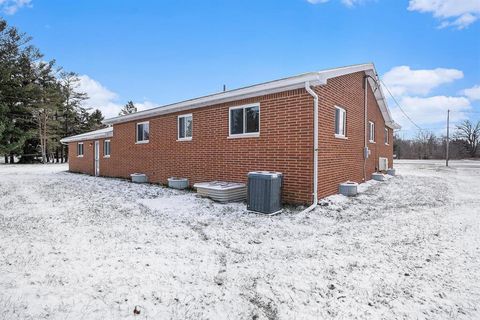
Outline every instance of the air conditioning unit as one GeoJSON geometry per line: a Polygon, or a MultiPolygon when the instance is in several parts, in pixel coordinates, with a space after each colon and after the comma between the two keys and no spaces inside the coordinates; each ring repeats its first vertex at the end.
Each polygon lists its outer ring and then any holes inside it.
{"type": "Polygon", "coordinates": [[[383,157],[379,157],[379,171],[386,171],[388,168],[388,158],[383,157]]]}
{"type": "Polygon", "coordinates": [[[247,202],[247,210],[259,212],[267,214],[274,214],[279,213],[282,209],[282,197],[281,199],[283,177],[282,173],[276,172],[258,171],[260,172],[248,172],[248,179],[247,202]]]}

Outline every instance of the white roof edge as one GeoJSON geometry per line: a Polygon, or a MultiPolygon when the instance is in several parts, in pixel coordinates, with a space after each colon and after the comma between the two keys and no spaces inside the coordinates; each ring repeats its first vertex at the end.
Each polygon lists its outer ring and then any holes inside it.
{"type": "Polygon", "coordinates": [[[105,128],[77,135],[64,138],[59,141],[63,144],[73,142],[91,140],[106,138],[114,136],[113,135],[113,127],[107,127],[109,128],[105,128]]]}
{"type": "MultiPolygon", "coordinates": [[[[215,104],[238,100],[263,95],[302,88],[304,87],[307,81],[313,86],[326,84],[328,79],[362,71],[369,72],[378,81],[378,76],[373,63],[368,63],[330,69],[317,72],[312,72],[250,86],[219,93],[214,94],[154,108],[131,114],[114,117],[103,121],[104,124],[112,125],[118,123],[133,121],[170,113],[193,109],[215,104]]],[[[375,93],[378,102],[387,126],[394,128],[395,124],[388,109],[383,93],[380,87],[375,93]]]]}
{"type": "Polygon", "coordinates": [[[131,114],[114,117],[103,121],[104,124],[112,124],[126,122],[155,116],[184,110],[185,109],[192,109],[219,103],[243,99],[260,95],[268,94],[301,88],[303,88],[305,82],[309,82],[313,85],[318,85],[323,84],[320,80],[318,73],[307,73],[301,75],[259,84],[201,97],[150,109],[131,114]]]}

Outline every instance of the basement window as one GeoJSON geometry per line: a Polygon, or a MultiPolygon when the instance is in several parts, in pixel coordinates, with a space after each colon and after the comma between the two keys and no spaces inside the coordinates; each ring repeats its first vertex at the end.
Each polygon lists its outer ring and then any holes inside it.
{"type": "Polygon", "coordinates": [[[233,138],[238,137],[258,137],[260,128],[260,104],[252,104],[243,106],[231,107],[229,110],[229,137],[233,138]]]}
{"type": "Polygon", "coordinates": [[[191,140],[192,138],[192,134],[193,118],[192,114],[188,114],[184,115],[178,116],[178,121],[177,125],[178,129],[178,140],[180,141],[187,140],[191,140]]]}
{"type": "Polygon", "coordinates": [[[345,109],[335,106],[335,137],[337,138],[341,138],[346,139],[346,113],[345,109]]]}
{"type": "Polygon", "coordinates": [[[385,144],[388,145],[389,145],[389,132],[388,128],[385,128],[384,139],[385,144]]]}
{"type": "Polygon", "coordinates": [[[105,140],[104,143],[104,156],[105,158],[109,158],[110,156],[110,140],[105,140]]]}
{"type": "Polygon", "coordinates": [[[374,122],[370,121],[369,122],[369,142],[374,143],[375,143],[375,126],[374,122]]]}
{"type": "Polygon", "coordinates": [[[136,143],[148,143],[149,141],[149,122],[148,121],[146,122],[137,123],[136,125],[136,143]]]}
{"type": "Polygon", "coordinates": [[[84,143],[82,142],[78,143],[77,144],[77,157],[83,157],[84,153],[84,143]]]}

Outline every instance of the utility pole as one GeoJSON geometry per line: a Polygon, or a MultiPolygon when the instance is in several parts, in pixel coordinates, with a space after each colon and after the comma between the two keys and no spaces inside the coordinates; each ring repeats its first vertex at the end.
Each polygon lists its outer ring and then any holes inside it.
{"type": "Polygon", "coordinates": [[[448,108],[447,115],[447,130],[446,153],[446,167],[448,167],[449,159],[449,119],[450,111],[448,108]]]}

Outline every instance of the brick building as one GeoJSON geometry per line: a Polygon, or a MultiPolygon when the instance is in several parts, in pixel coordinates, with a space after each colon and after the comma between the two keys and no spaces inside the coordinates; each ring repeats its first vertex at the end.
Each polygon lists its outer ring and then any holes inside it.
{"type": "Polygon", "coordinates": [[[289,203],[309,203],[313,200],[337,193],[339,183],[349,180],[359,182],[370,179],[372,172],[392,166],[393,144],[393,132],[398,126],[393,120],[386,104],[373,64],[364,64],[309,73],[206,96],[113,118],[104,121],[108,128],[62,139],[69,147],[69,171],[101,176],[129,178],[130,174],[138,172],[146,174],[150,182],[164,184],[170,176],[187,177],[191,183],[216,180],[238,182],[245,182],[247,172],[261,170],[278,171],[284,174],[283,200],[289,203]]]}

